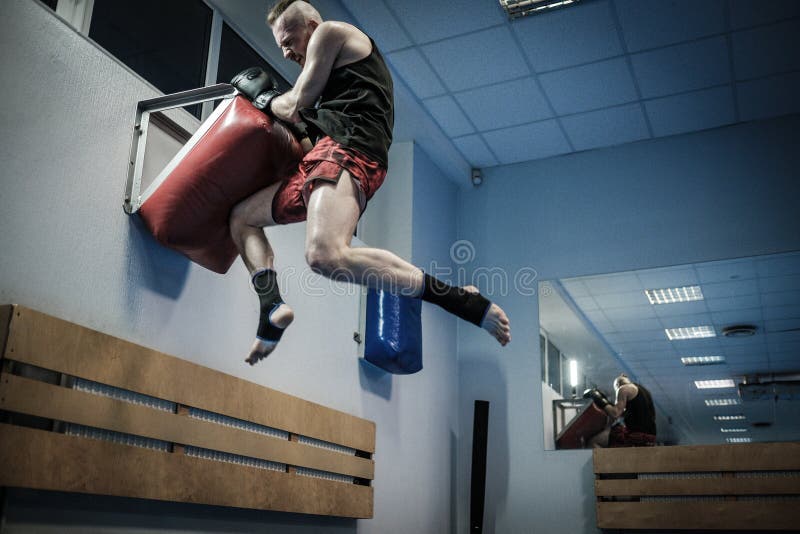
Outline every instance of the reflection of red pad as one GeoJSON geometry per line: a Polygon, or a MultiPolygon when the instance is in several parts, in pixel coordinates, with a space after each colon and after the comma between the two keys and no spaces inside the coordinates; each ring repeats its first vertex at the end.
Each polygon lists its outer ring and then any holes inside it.
{"type": "Polygon", "coordinates": [[[605,413],[597,407],[594,403],[590,403],[587,408],[577,415],[562,431],[556,439],[556,449],[570,449],[583,448],[587,440],[605,429],[607,422],[607,417],[605,413]]]}
{"type": "Polygon", "coordinates": [[[200,265],[223,275],[236,259],[238,252],[230,236],[228,221],[231,210],[239,202],[257,191],[282,179],[294,172],[303,154],[299,144],[284,126],[274,122],[241,96],[237,96],[221,116],[208,118],[214,123],[203,133],[203,127],[187,142],[188,151],[179,153],[166,168],[174,167],[159,186],[140,207],[139,212],[147,227],[161,244],[178,251],[200,265]]]}

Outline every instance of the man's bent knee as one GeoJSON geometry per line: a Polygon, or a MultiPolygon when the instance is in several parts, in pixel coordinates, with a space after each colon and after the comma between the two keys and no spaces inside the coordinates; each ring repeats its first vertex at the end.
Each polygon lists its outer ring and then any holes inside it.
{"type": "Polygon", "coordinates": [[[318,243],[310,243],[307,248],[305,255],[307,263],[312,270],[317,273],[330,278],[335,276],[339,278],[338,274],[343,273],[346,269],[345,252],[342,248],[318,243]]]}

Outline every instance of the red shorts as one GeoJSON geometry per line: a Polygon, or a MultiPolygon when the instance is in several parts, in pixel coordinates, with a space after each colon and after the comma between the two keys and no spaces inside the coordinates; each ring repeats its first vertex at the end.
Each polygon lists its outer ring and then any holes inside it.
{"type": "Polygon", "coordinates": [[[630,431],[623,423],[612,426],[609,436],[609,447],[632,447],[655,446],[656,442],[656,435],[635,431],[630,431]]]}
{"type": "Polygon", "coordinates": [[[287,224],[306,220],[308,201],[316,181],[322,180],[336,184],[343,172],[347,171],[357,185],[361,212],[365,210],[367,202],[383,183],[387,171],[385,167],[353,149],[342,145],[327,136],[318,141],[299,164],[298,171],[284,181],[274,196],[272,204],[272,219],[279,224],[287,224]]]}

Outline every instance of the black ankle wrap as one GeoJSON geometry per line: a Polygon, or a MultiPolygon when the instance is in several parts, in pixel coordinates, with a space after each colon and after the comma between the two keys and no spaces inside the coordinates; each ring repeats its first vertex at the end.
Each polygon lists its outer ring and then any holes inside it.
{"type": "Polygon", "coordinates": [[[274,342],[279,341],[285,329],[274,326],[270,321],[271,315],[283,301],[280,295],[277,282],[277,273],[271,269],[264,269],[253,274],[252,279],[253,286],[259,297],[260,303],[260,315],[257,336],[265,341],[274,342]]]}
{"type": "Polygon", "coordinates": [[[422,300],[436,304],[451,313],[480,327],[491,302],[478,293],[469,292],[460,287],[454,287],[425,273],[423,291],[421,296],[422,300]]]}

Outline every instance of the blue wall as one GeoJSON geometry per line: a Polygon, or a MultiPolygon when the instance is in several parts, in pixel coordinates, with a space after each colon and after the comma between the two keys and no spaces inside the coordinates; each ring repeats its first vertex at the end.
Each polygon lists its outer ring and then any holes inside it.
{"type": "MultiPolygon", "coordinates": [[[[468,267],[499,267],[511,277],[522,269],[533,269],[544,279],[613,272],[800,249],[800,196],[798,131],[800,115],[783,118],[486,170],[483,187],[461,192],[459,204],[459,237],[473,243],[477,257],[468,267]]],[[[511,344],[503,350],[486,335],[469,325],[459,324],[460,407],[462,436],[471,432],[473,398],[491,400],[486,509],[486,532],[595,532],[595,524],[590,451],[544,452],[539,383],[538,313],[536,296],[524,295],[512,286],[507,296],[495,296],[509,314],[514,334],[511,344]]],[[[468,524],[470,439],[459,442],[459,532],[464,532],[468,524]]]]}

